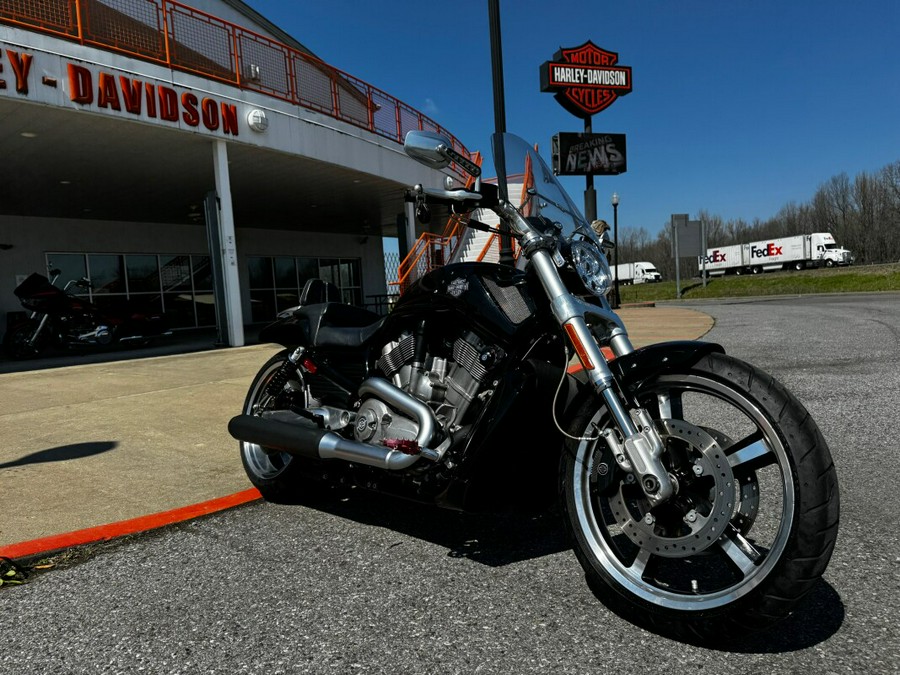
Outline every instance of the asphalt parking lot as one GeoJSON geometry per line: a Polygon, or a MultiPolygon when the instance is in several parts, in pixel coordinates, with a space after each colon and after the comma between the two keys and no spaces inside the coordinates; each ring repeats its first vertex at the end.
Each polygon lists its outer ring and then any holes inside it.
{"type": "Polygon", "coordinates": [[[899,479],[895,439],[900,391],[900,295],[883,295],[710,304],[700,308],[717,321],[707,338],[780,378],[810,410],[830,445],[841,485],[842,521],[837,548],[825,576],[799,611],[773,631],[714,649],[678,644],[639,629],[606,610],[589,589],[552,513],[530,518],[471,517],[367,495],[357,495],[314,506],[256,503],[89,550],[76,563],[43,573],[21,587],[0,590],[1,666],[5,672],[312,673],[381,672],[452,673],[492,672],[753,673],[895,673],[900,655],[900,561],[896,514],[890,501],[899,479]]]}

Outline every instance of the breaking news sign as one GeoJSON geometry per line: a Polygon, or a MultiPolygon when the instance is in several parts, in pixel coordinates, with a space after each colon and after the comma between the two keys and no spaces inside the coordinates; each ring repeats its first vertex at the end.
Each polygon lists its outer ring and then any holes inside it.
{"type": "Polygon", "coordinates": [[[626,143],[626,134],[592,133],[571,133],[561,132],[553,136],[551,146],[553,169],[557,175],[618,175],[627,171],[626,143]]]}

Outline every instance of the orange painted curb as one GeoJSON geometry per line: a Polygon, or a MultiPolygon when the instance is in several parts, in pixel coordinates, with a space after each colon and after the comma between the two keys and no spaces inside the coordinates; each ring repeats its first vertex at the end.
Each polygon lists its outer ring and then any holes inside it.
{"type": "Polygon", "coordinates": [[[108,540],[129,534],[146,531],[220,511],[259,499],[261,495],[255,487],[241,492],[189,506],[100,526],[80,530],[0,547],[0,556],[13,559],[41,554],[95,542],[108,540]]]}

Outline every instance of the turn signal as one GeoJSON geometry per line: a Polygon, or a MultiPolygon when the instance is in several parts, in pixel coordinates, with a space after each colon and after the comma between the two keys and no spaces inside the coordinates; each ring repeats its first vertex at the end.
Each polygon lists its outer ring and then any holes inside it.
{"type": "Polygon", "coordinates": [[[576,353],[584,369],[589,370],[594,370],[594,365],[587,353],[583,344],[577,334],[575,326],[568,322],[564,327],[572,343],[576,353]]]}

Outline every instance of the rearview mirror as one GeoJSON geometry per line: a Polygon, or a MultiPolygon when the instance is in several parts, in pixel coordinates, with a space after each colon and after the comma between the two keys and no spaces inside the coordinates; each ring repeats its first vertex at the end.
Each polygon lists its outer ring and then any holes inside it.
{"type": "Polygon", "coordinates": [[[437,133],[424,131],[409,131],[405,137],[404,148],[407,155],[425,165],[435,169],[442,169],[447,167],[451,162],[447,149],[452,147],[451,141],[437,133]]]}
{"type": "Polygon", "coordinates": [[[404,149],[407,155],[425,165],[438,170],[445,168],[453,163],[476,178],[481,175],[480,167],[469,158],[454,149],[451,140],[437,133],[424,131],[411,131],[405,136],[404,149]]]}

